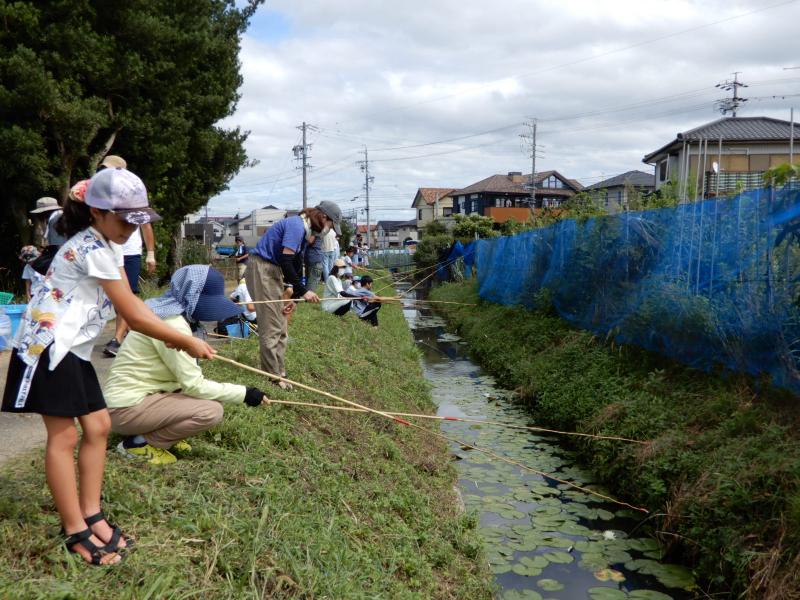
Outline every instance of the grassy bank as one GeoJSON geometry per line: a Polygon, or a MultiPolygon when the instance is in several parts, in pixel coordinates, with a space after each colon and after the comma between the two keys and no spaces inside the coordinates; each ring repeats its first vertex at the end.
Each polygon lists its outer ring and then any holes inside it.
{"type": "MultiPolygon", "coordinates": [[[[531,406],[537,423],[553,427],[652,440],[644,450],[611,442],[577,444],[581,459],[618,495],[636,504],[648,506],[654,513],[649,522],[675,558],[696,566],[709,594],[743,594],[752,599],[800,598],[800,448],[798,399],[781,392],[758,388],[745,377],[706,375],[634,348],[613,346],[584,331],[577,331],[549,312],[482,303],[479,308],[450,307],[444,312],[479,362],[507,387],[519,390],[522,400],[531,406]]],[[[448,284],[433,291],[434,299],[467,302],[479,301],[474,283],[448,284]]]]}
{"type": "MultiPolygon", "coordinates": [[[[137,549],[120,566],[108,569],[88,568],[69,559],[57,540],[58,520],[45,485],[41,453],[7,467],[0,476],[0,598],[6,598],[349,598],[491,598],[491,575],[479,565],[480,547],[472,517],[458,514],[454,489],[455,476],[445,446],[423,434],[368,415],[275,406],[256,409],[227,405],[222,425],[191,441],[195,450],[176,464],[162,469],[129,462],[109,452],[104,502],[115,520],[137,539],[137,549]]],[[[289,377],[378,408],[405,411],[432,411],[432,403],[418,363],[418,354],[398,306],[381,310],[381,326],[376,330],[350,317],[340,319],[309,305],[300,305],[290,326],[288,361],[289,377]]],[[[203,366],[214,379],[263,386],[273,398],[325,403],[324,399],[302,391],[284,392],[253,375],[222,363],[207,363],[203,366]]],[[[257,342],[224,342],[221,353],[257,367],[257,342]]]]}

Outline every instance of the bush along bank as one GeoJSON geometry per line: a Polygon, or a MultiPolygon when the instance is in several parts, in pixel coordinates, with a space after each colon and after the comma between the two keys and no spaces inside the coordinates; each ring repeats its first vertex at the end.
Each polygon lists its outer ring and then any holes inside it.
{"type": "MultiPolygon", "coordinates": [[[[635,348],[615,346],[584,331],[575,330],[548,311],[546,305],[536,311],[481,302],[478,308],[443,305],[442,313],[467,343],[472,355],[506,387],[517,390],[522,401],[530,406],[537,425],[653,441],[640,448],[609,442],[577,442],[574,446],[581,460],[619,497],[652,510],[648,522],[672,558],[693,565],[707,593],[761,599],[800,598],[800,444],[798,399],[742,376],[702,373],[635,348]]],[[[432,292],[432,299],[462,302],[479,302],[474,282],[443,285],[432,292]]]]}
{"type": "MultiPolygon", "coordinates": [[[[492,598],[493,580],[483,559],[474,517],[458,513],[454,472],[446,446],[426,435],[373,415],[272,405],[256,409],[226,405],[222,424],[190,442],[194,450],[173,465],[158,468],[128,461],[109,452],[104,502],[113,519],[137,540],[137,548],[118,566],[98,570],[70,559],[58,540],[58,518],[44,483],[42,450],[3,469],[0,482],[0,598],[309,598],[492,598]]],[[[433,407],[414,345],[398,305],[381,309],[380,327],[372,328],[353,317],[337,318],[314,306],[300,304],[290,325],[287,359],[288,377],[375,408],[405,412],[430,412],[433,407]]],[[[210,378],[262,387],[273,399],[325,403],[327,399],[299,389],[288,393],[226,363],[206,362],[204,368],[210,378]]],[[[219,353],[258,368],[257,340],[222,342],[219,353]]]]}

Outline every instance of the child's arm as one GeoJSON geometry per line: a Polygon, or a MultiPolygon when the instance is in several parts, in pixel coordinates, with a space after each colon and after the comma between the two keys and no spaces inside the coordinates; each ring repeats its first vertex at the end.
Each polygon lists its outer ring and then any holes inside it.
{"type": "Polygon", "coordinates": [[[26,297],[27,301],[30,302],[31,298],[31,280],[29,279],[25,279],[26,297]]]}
{"type": "Polygon", "coordinates": [[[168,326],[159,318],[136,296],[132,293],[126,279],[117,280],[100,280],[101,285],[117,311],[125,320],[132,329],[150,337],[161,340],[169,346],[184,350],[196,358],[212,358],[217,352],[204,341],[189,335],[183,334],[168,326]]]}

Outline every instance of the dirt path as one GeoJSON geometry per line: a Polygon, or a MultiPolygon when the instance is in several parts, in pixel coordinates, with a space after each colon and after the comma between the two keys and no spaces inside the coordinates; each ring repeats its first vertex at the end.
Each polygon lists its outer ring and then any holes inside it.
{"type": "MultiPolygon", "coordinates": [[[[39,415],[15,414],[0,412],[0,466],[9,459],[43,446],[46,438],[45,428],[39,415]]],[[[92,362],[96,370],[101,384],[105,382],[113,359],[103,357],[102,350],[105,343],[113,336],[114,330],[113,320],[106,328],[100,337],[93,353],[92,362]]],[[[0,354],[0,390],[4,390],[8,365],[11,353],[3,350],[0,354]]]]}

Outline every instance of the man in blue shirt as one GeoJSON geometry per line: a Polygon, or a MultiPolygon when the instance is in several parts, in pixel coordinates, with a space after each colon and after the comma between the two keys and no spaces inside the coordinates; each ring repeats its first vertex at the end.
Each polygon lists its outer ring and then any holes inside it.
{"type": "MultiPolygon", "coordinates": [[[[308,244],[313,244],[317,237],[326,234],[331,228],[340,233],[341,210],[334,202],[323,201],[317,207],[304,209],[299,215],[282,219],[269,228],[250,251],[250,259],[245,275],[247,286],[255,303],[259,329],[259,344],[262,369],[270,373],[282,376],[286,375],[284,358],[288,334],[287,327],[287,318],[297,306],[290,298],[302,298],[309,302],[316,303],[320,301],[316,293],[303,285],[301,278],[304,253],[308,244]],[[273,301],[268,303],[257,303],[264,300],[273,301]]],[[[290,385],[280,382],[280,388],[289,389],[290,385]]]]}

